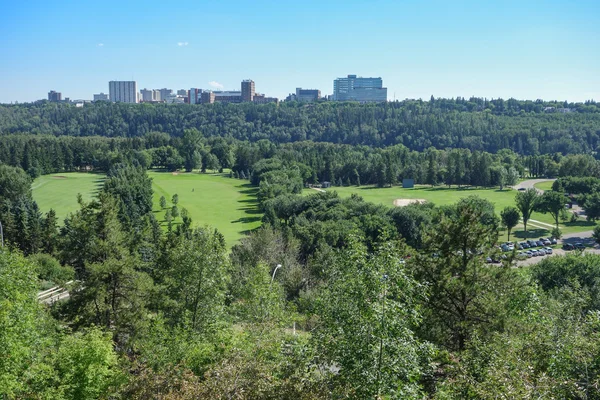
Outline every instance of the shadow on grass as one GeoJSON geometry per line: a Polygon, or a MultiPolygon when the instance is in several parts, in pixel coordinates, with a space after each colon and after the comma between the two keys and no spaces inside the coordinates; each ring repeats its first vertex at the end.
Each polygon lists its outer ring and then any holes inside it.
{"type": "Polygon", "coordinates": [[[567,227],[590,227],[591,230],[596,224],[595,222],[587,221],[578,221],[576,222],[568,222],[563,224],[567,227]]]}
{"type": "Polygon", "coordinates": [[[257,222],[262,220],[262,217],[260,216],[255,216],[253,217],[244,217],[237,219],[239,220],[232,221],[232,223],[250,223],[257,222]]]}
{"type": "Polygon", "coordinates": [[[516,238],[523,239],[536,239],[538,238],[547,236],[549,234],[549,230],[545,229],[530,229],[526,232],[523,231],[511,232],[511,236],[516,238]]]}

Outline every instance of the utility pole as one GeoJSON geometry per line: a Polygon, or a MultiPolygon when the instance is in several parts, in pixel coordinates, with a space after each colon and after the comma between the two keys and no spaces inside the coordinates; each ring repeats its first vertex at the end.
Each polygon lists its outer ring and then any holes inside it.
{"type": "Polygon", "coordinates": [[[0,233],[1,247],[4,247],[3,229],[3,227],[1,221],[0,223],[0,233]]]}

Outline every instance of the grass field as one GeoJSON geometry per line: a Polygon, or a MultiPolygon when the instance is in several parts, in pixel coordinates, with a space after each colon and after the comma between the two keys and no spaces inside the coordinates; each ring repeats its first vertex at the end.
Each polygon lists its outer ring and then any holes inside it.
{"type": "Polygon", "coordinates": [[[548,182],[544,182],[538,183],[534,185],[537,189],[544,190],[542,191],[552,190],[553,181],[548,181],[548,182]]]}
{"type": "MultiPolygon", "coordinates": [[[[341,197],[348,197],[354,193],[359,195],[366,201],[387,205],[392,207],[395,199],[423,199],[433,203],[438,206],[456,203],[460,199],[471,195],[475,195],[494,203],[497,215],[506,207],[515,205],[514,199],[517,191],[510,189],[501,190],[497,189],[449,188],[445,186],[432,187],[426,186],[418,186],[412,189],[404,189],[399,187],[385,188],[380,188],[372,186],[362,186],[360,187],[336,187],[327,190],[337,191],[341,197]]],[[[549,214],[534,213],[531,219],[539,222],[529,221],[527,237],[549,236],[554,222],[549,214]]],[[[560,224],[560,228],[563,234],[592,230],[596,224],[581,220],[575,223],[560,224]]],[[[517,238],[524,238],[523,225],[518,225],[511,234],[511,240],[513,235],[517,238]]],[[[316,193],[314,189],[306,189],[303,194],[311,194],[316,193]]],[[[504,239],[508,236],[504,232],[504,239]]]]}
{"type": "MultiPolygon", "coordinates": [[[[256,196],[256,190],[245,181],[230,178],[220,174],[181,173],[175,176],[171,173],[148,171],[149,176],[153,179],[154,201],[154,211],[158,220],[164,222],[165,210],[160,210],[159,199],[164,195],[170,208],[172,195],[177,193],[179,197],[179,209],[184,208],[188,210],[195,225],[209,225],[218,229],[224,236],[229,247],[235,244],[244,233],[259,226],[262,216],[258,210],[256,196]]],[[[78,210],[77,194],[81,193],[84,200],[89,201],[96,195],[103,182],[104,175],[86,173],[63,173],[43,176],[35,180],[33,186],[33,195],[43,213],[53,208],[62,222],[68,213],[78,210]]],[[[176,218],[173,223],[180,223],[182,218],[176,218]]]]}
{"type": "Polygon", "coordinates": [[[81,194],[84,201],[89,201],[96,195],[102,184],[104,179],[104,175],[92,173],[62,173],[42,176],[36,179],[32,186],[33,199],[38,203],[41,211],[45,213],[51,209],[55,209],[58,219],[61,223],[68,214],[78,209],[77,194],[81,194]]]}
{"type": "MultiPolygon", "coordinates": [[[[256,189],[244,181],[230,178],[223,174],[180,173],[176,175],[165,172],[148,172],[149,176],[153,179],[154,199],[154,211],[159,221],[164,222],[165,211],[160,209],[159,200],[162,195],[167,199],[168,207],[172,206],[171,199],[174,194],[178,194],[179,200],[178,207],[187,209],[195,225],[209,225],[218,229],[224,236],[229,247],[234,244],[247,232],[260,226],[262,216],[259,211],[256,196],[256,189]]],[[[177,217],[176,222],[181,220],[177,217]]]]}

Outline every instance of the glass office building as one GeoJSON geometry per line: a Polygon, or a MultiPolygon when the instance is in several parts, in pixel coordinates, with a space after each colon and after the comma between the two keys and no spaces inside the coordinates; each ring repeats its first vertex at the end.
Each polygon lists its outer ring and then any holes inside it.
{"type": "Polygon", "coordinates": [[[382,78],[379,77],[375,78],[370,77],[368,78],[358,77],[355,75],[348,75],[347,78],[338,78],[334,80],[333,97],[334,101],[347,101],[370,102],[383,102],[387,101],[387,88],[382,87],[383,85],[382,78]]]}

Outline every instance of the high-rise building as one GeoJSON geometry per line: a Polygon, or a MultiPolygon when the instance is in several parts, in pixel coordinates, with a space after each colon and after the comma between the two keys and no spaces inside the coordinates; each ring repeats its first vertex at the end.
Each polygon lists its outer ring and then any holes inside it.
{"type": "Polygon", "coordinates": [[[213,104],[215,101],[215,93],[211,91],[203,91],[201,94],[201,103],[204,104],[213,104]]]}
{"type": "Polygon", "coordinates": [[[155,90],[149,90],[145,88],[141,90],[140,91],[140,96],[141,94],[140,101],[146,102],[150,102],[155,100],[154,95],[155,90]]]}
{"type": "Polygon", "coordinates": [[[52,102],[58,102],[62,101],[62,94],[61,92],[57,92],[53,90],[52,89],[49,93],[48,91],[48,100],[52,102]]]}
{"type": "Polygon", "coordinates": [[[182,96],[187,97],[188,94],[186,89],[181,89],[177,91],[177,95],[179,96],[182,96]]]}
{"type": "Polygon", "coordinates": [[[202,103],[202,96],[203,90],[198,88],[190,88],[189,93],[189,104],[198,104],[202,103]]]}
{"type": "Polygon", "coordinates": [[[114,102],[133,103],[138,103],[138,98],[137,83],[134,81],[109,81],[109,93],[110,101],[114,102]]]}
{"type": "Polygon", "coordinates": [[[379,102],[383,102],[387,101],[387,88],[382,88],[382,78],[368,78],[358,77],[355,75],[348,75],[347,78],[338,78],[334,80],[333,95],[333,99],[337,101],[379,102]]]}
{"type": "Polygon", "coordinates": [[[304,102],[311,102],[319,100],[321,98],[321,94],[320,90],[314,89],[308,89],[296,88],[295,100],[297,101],[304,102]]]}
{"type": "Polygon", "coordinates": [[[93,96],[93,100],[96,101],[109,101],[109,95],[102,92],[99,94],[94,94],[93,96]]]}
{"type": "Polygon", "coordinates": [[[241,97],[243,102],[251,102],[254,100],[255,92],[255,82],[251,80],[245,80],[241,82],[241,97]]]}
{"type": "Polygon", "coordinates": [[[161,95],[160,90],[153,89],[153,101],[161,101],[161,95]]]}
{"type": "Polygon", "coordinates": [[[160,96],[159,100],[158,98],[157,100],[161,101],[165,101],[169,95],[173,93],[173,91],[172,89],[168,89],[164,88],[159,90],[160,96]]]}

